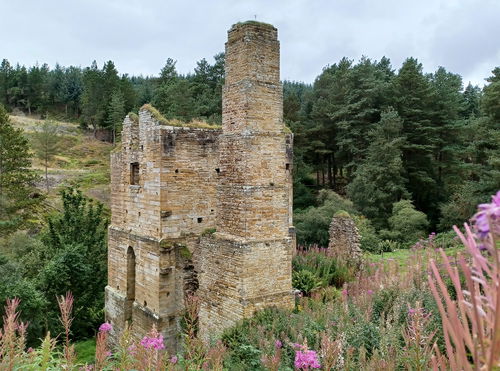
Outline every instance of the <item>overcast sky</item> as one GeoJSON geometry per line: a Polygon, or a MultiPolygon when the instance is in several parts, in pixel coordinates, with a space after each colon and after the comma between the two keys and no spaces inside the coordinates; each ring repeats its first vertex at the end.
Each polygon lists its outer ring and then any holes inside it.
{"type": "Polygon", "coordinates": [[[324,66],[338,62],[344,55],[357,61],[363,54],[375,60],[387,55],[397,71],[406,57],[415,56],[422,62],[427,73],[443,65],[448,71],[461,74],[466,85],[469,81],[482,85],[494,67],[500,65],[500,0],[282,0],[182,0],[0,0],[0,59],[7,58],[10,62],[30,65],[40,63],[88,66],[95,58],[100,66],[109,58],[114,61],[120,73],[157,75],[169,56],[177,61],[178,72],[185,73],[192,71],[197,61],[206,57],[211,63],[213,55],[223,50],[229,28],[234,23],[251,19],[270,23],[277,27],[281,44],[281,79],[313,82],[324,66]]]}

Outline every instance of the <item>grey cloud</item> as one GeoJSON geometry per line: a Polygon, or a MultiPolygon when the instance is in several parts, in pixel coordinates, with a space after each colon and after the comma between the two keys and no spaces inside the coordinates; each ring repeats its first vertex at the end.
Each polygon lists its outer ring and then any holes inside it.
{"type": "Polygon", "coordinates": [[[356,60],[365,55],[373,59],[379,59],[384,55],[390,58],[396,70],[407,56],[415,56],[422,61],[427,72],[433,71],[440,65],[478,83],[498,63],[499,49],[494,37],[500,33],[500,25],[496,20],[500,11],[499,2],[466,0],[454,2],[443,0],[400,1],[394,0],[314,0],[263,0],[247,1],[225,0],[202,1],[132,0],[16,0],[1,0],[2,20],[0,27],[0,58],[29,65],[36,61],[87,66],[95,59],[101,64],[112,58],[121,73],[153,75],[158,73],[168,57],[176,58],[179,71],[185,73],[192,71],[197,61],[203,58],[211,59],[213,55],[223,50],[227,29],[234,23],[254,18],[274,24],[279,29],[282,51],[282,78],[312,82],[326,64],[334,63],[344,56],[356,60]]]}

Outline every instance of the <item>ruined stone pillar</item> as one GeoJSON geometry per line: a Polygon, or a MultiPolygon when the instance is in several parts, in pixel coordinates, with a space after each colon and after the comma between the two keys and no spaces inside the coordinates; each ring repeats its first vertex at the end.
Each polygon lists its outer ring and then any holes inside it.
{"type": "Polygon", "coordinates": [[[291,228],[291,202],[292,136],[287,130],[283,122],[283,101],[282,88],[279,78],[279,45],[276,28],[270,25],[251,21],[234,25],[229,31],[226,46],[226,73],[223,94],[223,133],[219,139],[219,179],[217,189],[217,205],[216,234],[203,237],[201,245],[201,265],[199,294],[201,298],[200,319],[200,333],[206,339],[212,335],[216,335],[240,319],[251,316],[257,310],[268,306],[293,307],[291,280],[292,245],[291,228]]]}

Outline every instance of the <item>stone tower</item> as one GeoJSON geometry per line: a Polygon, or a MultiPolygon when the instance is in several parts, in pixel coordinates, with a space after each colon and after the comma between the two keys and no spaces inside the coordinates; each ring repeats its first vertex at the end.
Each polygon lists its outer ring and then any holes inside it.
{"type": "Polygon", "coordinates": [[[292,307],[291,267],[293,240],[293,229],[291,225],[292,181],[291,177],[292,159],[292,135],[287,132],[283,122],[282,87],[279,78],[279,45],[276,28],[270,25],[256,22],[247,22],[234,25],[229,31],[226,46],[226,71],[223,93],[223,132],[219,139],[219,160],[220,172],[217,188],[217,206],[216,233],[212,236],[203,238],[201,245],[201,269],[199,294],[201,298],[200,321],[200,330],[204,338],[218,333],[238,320],[250,316],[257,310],[267,306],[292,307]]]}
{"type": "Polygon", "coordinates": [[[201,334],[207,339],[211,334],[215,335],[241,318],[250,316],[257,310],[270,305],[292,308],[291,267],[294,236],[292,224],[292,134],[287,131],[282,120],[282,89],[279,79],[279,44],[274,26],[255,22],[248,22],[232,26],[226,46],[226,76],[223,94],[223,128],[204,124],[182,124],[166,120],[150,105],[143,106],[138,117],[130,115],[124,120],[121,145],[111,154],[111,219],[108,248],[108,284],[106,288],[106,319],[112,323],[111,341],[116,341],[128,322],[132,324],[132,332],[135,337],[141,338],[154,326],[163,334],[169,352],[177,349],[185,296],[195,293],[201,298],[199,325],[201,334]]]}

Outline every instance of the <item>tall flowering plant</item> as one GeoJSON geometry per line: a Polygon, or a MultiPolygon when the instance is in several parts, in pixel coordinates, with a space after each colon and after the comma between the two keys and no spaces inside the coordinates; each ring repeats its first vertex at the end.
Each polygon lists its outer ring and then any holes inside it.
{"type": "Polygon", "coordinates": [[[446,352],[446,357],[442,356],[436,348],[433,363],[434,369],[471,370],[492,370],[500,368],[500,254],[497,244],[500,237],[500,190],[492,199],[492,203],[479,205],[478,213],[472,218],[472,227],[465,224],[465,233],[454,227],[466,249],[465,256],[458,257],[458,263],[454,266],[446,255],[441,251],[443,267],[446,273],[442,273],[434,260],[430,264],[429,284],[437,303],[442,320],[446,352]],[[443,277],[450,278],[456,293],[456,299],[451,296],[447,289],[443,277]]]}

